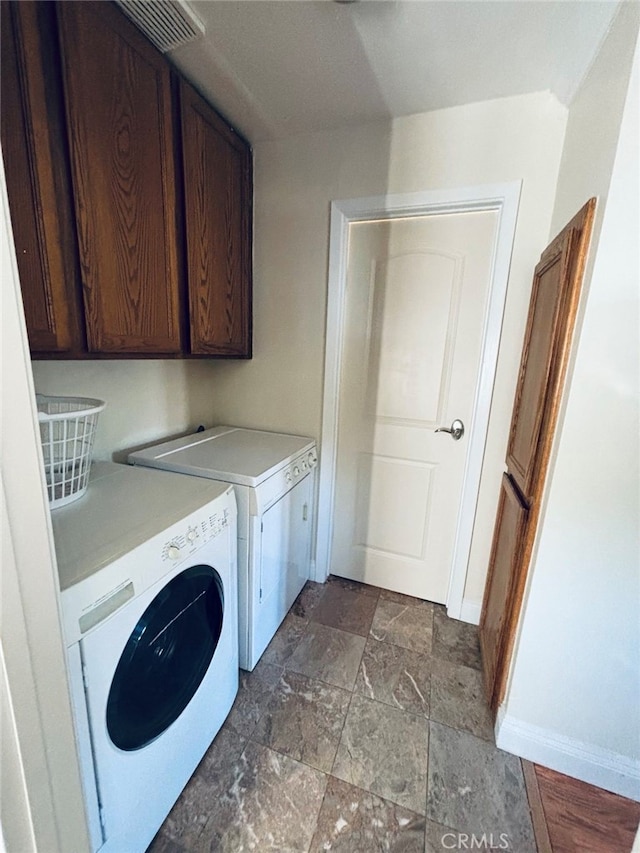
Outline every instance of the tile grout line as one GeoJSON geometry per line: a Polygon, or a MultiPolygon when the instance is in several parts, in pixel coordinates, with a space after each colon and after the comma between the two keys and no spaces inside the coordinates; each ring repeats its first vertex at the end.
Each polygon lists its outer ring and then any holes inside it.
{"type": "MultiPolygon", "coordinates": [[[[336,746],[331,763],[331,771],[321,771],[299,758],[300,763],[304,764],[323,774],[325,782],[324,792],[316,815],[313,831],[306,849],[306,853],[309,853],[314,838],[317,831],[319,820],[327,795],[327,790],[332,773],[333,768],[348,715],[350,710],[353,697],[355,695],[354,690],[364,651],[364,646],[363,646],[353,684],[350,690],[330,684],[330,683],[317,678],[313,678],[303,673],[298,673],[287,665],[288,661],[285,661],[283,665],[283,672],[280,678],[284,676],[287,671],[303,677],[310,681],[314,681],[332,688],[342,690],[350,694],[349,699],[349,703],[343,718],[340,732],[336,740],[336,746]]],[[[296,646],[297,649],[307,632],[312,621],[316,624],[323,624],[313,620],[313,611],[318,607],[319,601],[310,612],[307,618],[307,623],[303,632],[296,646]]],[[[261,717],[268,711],[269,701],[261,717]]],[[[273,752],[279,752],[279,750],[274,749],[273,752]]],[[[253,731],[257,729],[257,723],[253,731]]],[[[284,752],[279,754],[287,755],[284,752]]],[[[274,747],[266,747],[272,749],[274,747]]]]}
{"type": "MultiPolygon", "coordinates": [[[[406,809],[414,814],[419,818],[423,818],[426,822],[426,816],[421,815],[417,812],[379,795],[360,786],[340,778],[333,773],[338,752],[348,717],[351,710],[353,699],[356,695],[361,696],[361,698],[367,699],[370,697],[363,696],[355,689],[359,672],[362,665],[366,643],[372,638],[371,631],[371,627],[375,614],[375,608],[374,610],[369,627],[369,633],[366,635],[359,634],[347,630],[343,628],[339,628],[335,626],[325,624],[313,618],[313,614],[319,605],[322,598],[320,600],[309,614],[309,623],[314,622],[332,630],[344,631],[345,633],[349,633],[355,636],[363,637],[365,644],[361,653],[356,672],[353,684],[348,692],[350,693],[349,705],[344,716],[339,736],[337,738],[336,748],[333,759],[330,771],[326,772],[325,775],[327,779],[327,788],[330,780],[332,778],[356,788],[369,796],[375,797],[385,802],[391,803],[395,806],[406,809]]],[[[396,710],[410,715],[418,719],[422,719],[427,721],[427,732],[429,719],[427,716],[416,714],[401,708],[396,708],[388,703],[380,702],[382,701],[372,698],[368,701],[372,701],[385,707],[390,707],[396,710]]],[[[322,810],[322,806],[326,797],[326,788],[320,809],[316,818],[316,830],[317,828],[319,816],[322,810]]],[[[311,680],[315,680],[321,683],[327,684],[332,687],[336,687],[336,685],[329,684],[321,679],[314,679],[310,676],[304,676],[311,680]]],[[[380,594],[375,597],[376,601],[376,610],[380,599],[380,594]]],[[[396,646],[396,647],[415,652],[415,650],[400,646],[396,646]]],[[[397,644],[388,643],[388,645],[395,645],[397,644]]],[[[370,598],[374,598],[373,596],[365,596],[370,598]]],[[[287,665],[285,663],[285,670],[287,669],[287,665]]],[[[297,673],[301,675],[306,675],[302,673],[297,673]]],[[[385,641],[377,641],[381,643],[385,641]]],[[[427,759],[428,757],[428,749],[427,751],[427,759]]],[[[430,656],[425,654],[425,657],[430,656]]],[[[347,689],[345,688],[337,688],[340,689],[347,689]]],[[[294,672],[296,670],[290,670],[294,672]]]]}
{"type": "MultiPolygon", "coordinates": [[[[290,655],[285,662],[278,665],[282,666],[283,670],[278,681],[278,683],[287,671],[310,681],[314,681],[327,687],[350,694],[349,704],[345,714],[337,741],[336,748],[332,761],[332,770],[333,767],[346,721],[351,705],[352,698],[355,695],[354,690],[355,684],[364,652],[363,646],[353,685],[350,689],[337,685],[331,683],[322,679],[297,671],[288,665],[289,661],[293,655],[290,655]]],[[[325,771],[315,767],[302,759],[296,759],[286,753],[281,751],[270,745],[266,745],[255,739],[253,737],[259,723],[268,712],[269,706],[274,693],[277,688],[277,683],[266,705],[266,706],[252,730],[252,734],[247,738],[254,743],[269,749],[278,754],[300,763],[324,775],[328,782],[329,777],[332,775],[331,771],[325,771]]],[[[306,625],[295,647],[296,650],[302,642],[312,621],[316,624],[324,624],[315,621],[310,614],[306,619],[306,625]]],[[[323,626],[336,630],[343,630],[327,626],[323,626]]],[[[362,636],[354,634],[352,636],[362,636]]],[[[323,797],[323,803],[325,794],[323,797]]]]}

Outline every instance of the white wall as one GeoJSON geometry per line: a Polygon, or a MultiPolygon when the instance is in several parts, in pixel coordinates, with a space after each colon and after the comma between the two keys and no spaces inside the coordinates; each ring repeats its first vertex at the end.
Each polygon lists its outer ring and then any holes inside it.
{"type": "Polygon", "coordinates": [[[45,394],[96,397],[108,403],[99,418],[94,448],[94,459],[124,461],[127,451],[168,437],[195,430],[199,424],[213,425],[215,389],[212,361],[207,360],[166,360],[99,360],[82,362],[34,361],[32,365],[36,391],[45,394]]]}
{"type": "Polygon", "coordinates": [[[567,113],[551,94],[539,93],[417,115],[393,122],[262,143],[256,146],[255,259],[255,358],[250,364],[222,363],[215,366],[215,411],[220,420],[319,436],[321,427],[330,201],[336,199],[524,180],[505,315],[505,323],[469,575],[465,594],[466,612],[479,616],[519,358],[533,269],[548,236],[567,113]]]}
{"type": "Polygon", "coordinates": [[[639,176],[638,54],[620,125],[632,54],[638,30],[638,7],[626,6],[570,112],[553,224],[555,230],[594,192],[600,193],[599,241],[596,235],[585,285],[584,314],[555,451],[555,458],[530,574],[525,607],[498,744],[564,772],[640,799],[640,468],[639,369],[640,361],[639,176]]]}
{"type": "Polygon", "coordinates": [[[624,2],[599,52],[570,107],[552,222],[550,237],[559,232],[589,197],[598,196],[600,200],[596,226],[599,230],[608,192],[620,129],[637,32],[640,9],[637,2],[624,2]]]}
{"type": "Polygon", "coordinates": [[[298,136],[289,139],[258,143],[255,147],[254,358],[250,363],[228,362],[215,365],[216,408],[229,422],[320,437],[329,236],[329,209],[332,198],[382,193],[386,191],[391,129],[389,124],[376,124],[352,129],[298,136]]]}

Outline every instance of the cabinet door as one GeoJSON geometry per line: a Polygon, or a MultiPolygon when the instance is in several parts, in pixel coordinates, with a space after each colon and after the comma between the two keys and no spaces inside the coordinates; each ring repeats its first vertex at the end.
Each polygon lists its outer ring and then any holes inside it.
{"type": "Polygon", "coordinates": [[[596,200],[591,198],[544,251],[536,268],[506,462],[511,476],[504,475],[480,625],[480,634],[487,690],[494,713],[503,698],[539,515],[570,350],[594,216],[596,200]]]}
{"type": "Polygon", "coordinates": [[[62,353],[83,348],[83,333],[77,289],[78,271],[63,117],[62,89],[57,69],[54,14],[52,5],[41,3],[3,3],[1,7],[1,134],[10,212],[30,348],[32,352],[62,353]]]}
{"type": "Polygon", "coordinates": [[[251,358],[251,275],[252,205],[251,152],[248,146],[199,95],[190,85],[181,80],[180,90],[183,149],[183,163],[191,348],[192,354],[251,358]]]}
{"type": "Polygon", "coordinates": [[[531,500],[540,460],[541,438],[544,427],[546,398],[553,387],[558,365],[558,349],[562,342],[565,323],[565,297],[576,235],[575,229],[568,229],[560,240],[553,243],[543,255],[535,270],[530,306],[514,406],[507,455],[507,465],[518,487],[527,500],[531,500]]]}
{"type": "Polygon", "coordinates": [[[170,70],[163,57],[111,3],[67,2],[56,4],[58,9],[69,137],[89,352],[102,353],[179,353],[181,345],[177,243],[175,173],[170,70]]]}
{"type": "Polygon", "coordinates": [[[513,638],[512,621],[518,618],[524,587],[524,581],[527,567],[524,562],[525,556],[523,547],[529,512],[521,500],[509,476],[504,473],[501,489],[480,625],[480,637],[486,689],[492,709],[496,708],[500,697],[497,693],[501,688],[502,680],[498,677],[509,658],[513,638]]]}

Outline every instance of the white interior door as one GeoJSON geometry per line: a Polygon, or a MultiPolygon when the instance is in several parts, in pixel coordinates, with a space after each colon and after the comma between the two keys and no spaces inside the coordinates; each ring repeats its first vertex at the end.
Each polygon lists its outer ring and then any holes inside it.
{"type": "Polygon", "coordinates": [[[452,562],[474,401],[478,381],[496,235],[500,215],[494,211],[478,211],[350,223],[348,264],[344,312],[344,337],[339,388],[337,457],[330,572],[437,602],[445,602],[452,562]],[[446,433],[435,433],[439,426],[449,427],[455,418],[463,421],[466,433],[458,442],[446,433]]]}

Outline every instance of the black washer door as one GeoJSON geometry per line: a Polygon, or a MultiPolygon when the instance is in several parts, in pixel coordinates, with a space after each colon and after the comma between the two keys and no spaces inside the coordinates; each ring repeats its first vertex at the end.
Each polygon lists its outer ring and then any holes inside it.
{"type": "Polygon", "coordinates": [[[120,749],[130,751],[142,748],[160,735],[176,720],[193,697],[206,673],[218,643],[222,629],[224,602],[222,582],[217,572],[209,566],[199,565],[184,571],[172,579],[150,603],[131,634],[118,663],[110,689],[106,712],[107,730],[112,741],[120,749]]]}

